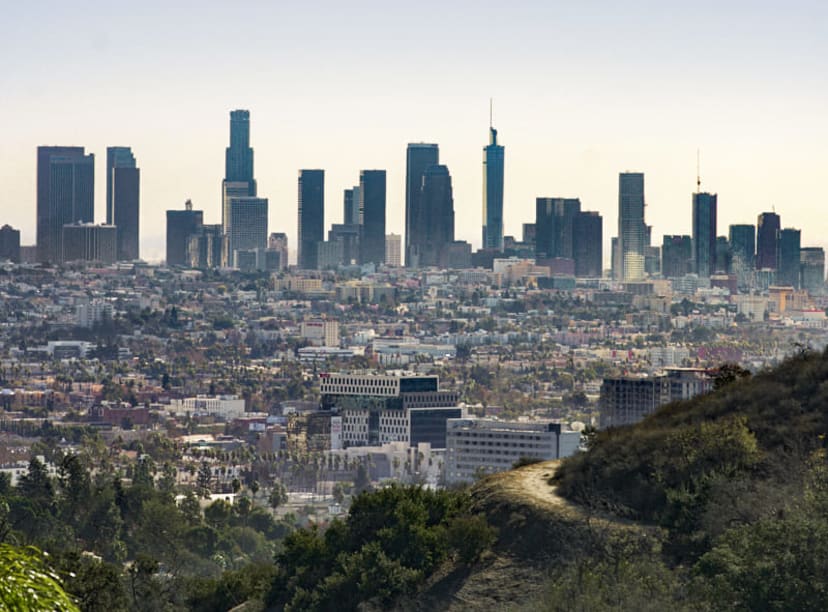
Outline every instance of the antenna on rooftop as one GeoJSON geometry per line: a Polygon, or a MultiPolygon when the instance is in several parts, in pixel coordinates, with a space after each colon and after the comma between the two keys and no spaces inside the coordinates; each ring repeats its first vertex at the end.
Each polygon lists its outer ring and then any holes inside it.
{"type": "Polygon", "coordinates": [[[490,98],[490,128],[492,128],[493,122],[493,100],[494,99],[490,98]]]}
{"type": "Polygon", "coordinates": [[[701,182],[700,175],[700,151],[701,150],[697,149],[697,193],[701,192],[700,186],[701,182]]]}
{"type": "Polygon", "coordinates": [[[185,203],[185,210],[190,211],[192,211],[193,207],[193,204],[191,200],[189,199],[187,199],[185,203]]]}

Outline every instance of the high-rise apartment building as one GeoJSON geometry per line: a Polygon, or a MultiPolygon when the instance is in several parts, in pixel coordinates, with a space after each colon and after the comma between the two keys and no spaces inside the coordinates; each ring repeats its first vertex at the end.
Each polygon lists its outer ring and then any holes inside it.
{"type": "Polygon", "coordinates": [[[107,224],[117,226],[117,260],[122,261],[139,260],[140,252],[140,171],[130,147],[107,147],[106,184],[106,214],[107,224]]]}
{"type": "Polygon", "coordinates": [[[182,266],[190,266],[189,249],[190,237],[201,233],[203,222],[203,211],[193,209],[192,201],[187,200],[185,204],[185,210],[167,210],[166,215],[166,265],[171,266],[175,265],[182,266]]]}
{"type": "Polygon", "coordinates": [[[239,252],[255,252],[257,261],[264,258],[264,252],[267,246],[268,200],[264,198],[248,197],[230,199],[229,221],[230,231],[228,237],[229,250],[233,267],[240,267],[237,260],[239,252]]]}
{"type": "Polygon", "coordinates": [[[324,240],[324,170],[318,169],[313,170],[305,169],[299,171],[298,186],[298,264],[300,269],[316,269],[318,265],[318,244],[324,240]]]}
{"type": "Polygon", "coordinates": [[[360,201],[360,214],[362,229],[360,239],[360,264],[372,263],[378,265],[383,264],[385,260],[386,197],[386,170],[361,170],[360,175],[359,197],[360,201]]]}
{"type": "Polygon", "coordinates": [[[94,219],[94,154],[85,154],[84,147],[62,147],[42,146],[37,148],[37,244],[39,261],[57,263],[62,261],[63,247],[62,242],[63,226],[72,223],[91,223],[94,219]]]}
{"type": "Polygon", "coordinates": [[[701,277],[707,278],[716,272],[717,203],[717,195],[708,193],[694,193],[692,201],[692,226],[694,271],[701,277]]]}
{"type": "Polygon", "coordinates": [[[406,160],[406,189],[405,212],[405,266],[410,267],[416,267],[420,266],[419,257],[424,243],[422,223],[424,223],[426,218],[421,212],[421,196],[423,192],[423,181],[426,170],[431,167],[439,165],[439,149],[437,144],[417,143],[411,143],[407,145],[406,160]]]}
{"type": "Polygon", "coordinates": [[[423,176],[421,193],[418,197],[419,217],[417,224],[420,233],[419,238],[415,245],[418,250],[418,265],[422,267],[439,266],[443,250],[454,241],[454,207],[452,181],[448,168],[443,165],[436,165],[427,168],[423,176]]]}
{"type": "Polygon", "coordinates": [[[602,274],[603,264],[603,241],[602,218],[598,212],[581,211],[575,215],[573,223],[573,256],[575,263],[575,275],[579,277],[600,278],[602,274]]]}
{"type": "Polygon", "coordinates": [[[578,198],[536,198],[535,245],[536,256],[540,258],[560,258],[573,259],[573,234],[574,220],[577,214],[581,212],[581,204],[578,198]]]}
{"type": "Polygon", "coordinates": [[[643,279],[645,272],[645,248],[648,244],[646,237],[646,226],[644,218],[645,205],[644,188],[644,173],[620,173],[619,178],[618,251],[617,257],[619,280],[630,281],[643,279]]]}
{"type": "Polygon", "coordinates": [[[778,269],[778,264],[777,258],[778,252],[778,236],[781,226],[779,215],[773,212],[759,214],[757,225],[756,266],[756,270],[767,269],[778,269]]]}
{"type": "Polygon", "coordinates": [[[662,264],[661,262],[662,275],[666,278],[680,278],[690,273],[693,258],[692,237],[685,235],[664,235],[661,252],[662,256],[662,264]]]}
{"type": "Polygon", "coordinates": [[[497,143],[497,130],[490,125],[489,132],[490,136],[489,143],[483,150],[483,211],[482,248],[503,251],[503,211],[504,189],[504,170],[505,148],[497,143]]]}
{"type": "Polygon", "coordinates": [[[777,285],[790,286],[796,288],[800,287],[801,231],[798,229],[786,228],[781,230],[780,229],[778,242],[777,275],[777,285]]]}

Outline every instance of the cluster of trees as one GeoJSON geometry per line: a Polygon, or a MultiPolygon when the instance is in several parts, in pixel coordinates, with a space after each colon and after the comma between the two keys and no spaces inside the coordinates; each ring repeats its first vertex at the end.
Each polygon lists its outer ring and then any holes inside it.
{"type": "Polygon", "coordinates": [[[589,451],[564,462],[554,478],[560,493],[595,511],[637,520],[664,530],[663,542],[654,554],[616,559],[598,553],[557,569],[544,598],[551,610],[556,597],[577,602],[573,609],[683,609],[820,610],[828,608],[828,470],[825,442],[828,431],[828,354],[801,352],[773,370],[750,377],[742,370],[725,368],[719,373],[715,392],[689,401],[670,404],[635,426],[599,432],[589,437],[589,451]]]}
{"type": "MultiPolygon", "coordinates": [[[[81,609],[139,610],[192,609],[194,602],[226,598],[227,580],[246,581],[247,569],[255,576],[273,569],[272,559],[279,543],[293,527],[288,521],[276,521],[270,511],[253,504],[251,498],[243,494],[233,505],[220,499],[201,509],[200,501],[192,492],[176,502],[175,474],[169,463],[157,469],[150,455],[143,455],[131,471],[132,482],[128,485],[116,474],[94,468],[87,454],[60,456],[57,477],[50,476],[44,464],[36,458],[30,461],[28,472],[13,488],[7,475],[0,479],[0,541],[18,546],[33,546],[49,552],[51,564],[65,584],[66,590],[81,602],[81,609]]],[[[236,589],[232,595],[243,603],[246,592],[236,589]]]]}
{"type": "Polygon", "coordinates": [[[419,585],[444,561],[452,557],[462,563],[471,563],[492,545],[496,533],[484,517],[471,513],[468,493],[460,491],[432,491],[417,487],[392,486],[381,490],[364,493],[356,497],[345,521],[336,521],[324,532],[311,528],[296,531],[286,537],[282,551],[276,555],[276,573],[266,600],[269,606],[290,611],[353,610],[368,601],[386,610],[401,596],[413,594],[419,585]]]}

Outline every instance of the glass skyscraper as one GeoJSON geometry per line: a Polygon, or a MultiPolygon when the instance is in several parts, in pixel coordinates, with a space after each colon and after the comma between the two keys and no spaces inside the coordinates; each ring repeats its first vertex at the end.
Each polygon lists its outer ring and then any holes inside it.
{"type": "Polygon", "coordinates": [[[483,164],[483,214],[482,245],[484,249],[503,250],[503,207],[504,185],[504,164],[505,150],[503,146],[497,144],[497,130],[490,126],[490,141],[488,146],[484,147],[483,164]]]}
{"type": "Polygon", "coordinates": [[[756,269],[777,269],[778,265],[777,257],[779,232],[781,224],[779,215],[773,212],[759,214],[757,225],[756,264],[756,269]]]}
{"type": "Polygon", "coordinates": [[[448,168],[443,165],[435,165],[428,168],[423,175],[421,192],[418,198],[420,215],[418,221],[421,240],[417,244],[419,251],[419,260],[417,265],[422,267],[433,266],[438,266],[443,252],[454,240],[454,215],[452,181],[448,168]]]}
{"type": "Polygon", "coordinates": [[[230,114],[230,146],[226,148],[225,161],[225,177],[222,183],[222,225],[224,233],[229,235],[232,230],[229,224],[230,200],[234,197],[255,197],[257,193],[257,188],[254,176],[254,153],[250,145],[250,114],[248,110],[232,110],[230,114]]]}
{"type": "Polygon", "coordinates": [[[580,200],[576,198],[536,198],[535,241],[535,253],[538,258],[574,258],[573,245],[573,237],[574,219],[581,210],[580,200]]]}
{"type": "Polygon", "coordinates": [[[378,266],[384,263],[385,259],[386,200],[386,170],[361,170],[360,175],[359,197],[360,201],[360,216],[362,224],[362,230],[360,240],[360,264],[373,263],[378,266]]]}
{"type": "Polygon", "coordinates": [[[417,143],[411,143],[407,145],[406,160],[405,242],[405,266],[410,267],[416,267],[420,265],[419,259],[421,250],[424,245],[424,230],[421,223],[424,218],[421,212],[421,206],[420,199],[422,192],[424,176],[428,168],[439,164],[439,149],[437,144],[417,143]]]}
{"type": "Polygon", "coordinates": [[[316,269],[318,265],[318,244],[324,240],[324,170],[318,169],[311,170],[305,169],[299,171],[298,186],[298,264],[301,269],[316,269]]]}
{"type": "Polygon", "coordinates": [[[36,233],[38,261],[57,263],[62,261],[63,252],[62,241],[62,230],[64,225],[75,223],[91,223],[94,219],[94,154],[85,154],[84,147],[60,147],[42,146],[37,148],[37,229],[36,233]]]}
{"type": "Polygon", "coordinates": [[[107,184],[106,215],[107,224],[117,226],[117,260],[122,261],[139,259],[140,186],[140,171],[130,147],[107,147],[106,173],[107,184]]]}
{"type": "Polygon", "coordinates": [[[716,272],[717,195],[708,193],[694,193],[692,203],[692,220],[693,254],[694,268],[699,277],[709,277],[716,272]]]}
{"type": "Polygon", "coordinates": [[[778,258],[777,285],[791,286],[798,289],[800,285],[801,241],[801,233],[800,229],[786,228],[779,231],[778,250],[778,258]]]}
{"type": "Polygon", "coordinates": [[[644,193],[644,173],[620,173],[619,178],[619,201],[617,255],[617,262],[618,268],[615,272],[619,280],[630,281],[643,279],[645,271],[645,248],[647,244],[646,235],[647,231],[644,219],[645,202],[644,193]]]}

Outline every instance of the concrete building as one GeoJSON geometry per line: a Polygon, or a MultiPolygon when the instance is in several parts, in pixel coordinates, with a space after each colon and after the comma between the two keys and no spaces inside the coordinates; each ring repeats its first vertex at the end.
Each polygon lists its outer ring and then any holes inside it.
{"type": "Polygon", "coordinates": [[[310,341],[312,346],[340,347],[340,334],[338,321],[332,320],[312,320],[302,322],[300,328],[301,339],[310,341]]]}
{"type": "Polygon", "coordinates": [[[534,422],[502,421],[489,419],[461,418],[447,421],[446,442],[445,477],[447,484],[470,482],[480,475],[509,470],[520,458],[552,460],[571,456],[579,450],[581,441],[581,432],[566,431],[560,423],[546,421],[534,422]]]}
{"type": "Polygon", "coordinates": [[[79,304],[76,308],[76,323],[79,327],[90,328],[101,322],[106,318],[112,320],[114,313],[113,305],[109,302],[102,300],[96,299],[87,303],[79,304]]]}
{"type": "Polygon", "coordinates": [[[245,412],[245,400],[235,395],[207,396],[203,394],[198,396],[170,402],[169,409],[178,416],[195,415],[205,415],[218,417],[228,420],[243,416],[245,412]]]}
{"type": "Polygon", "coordinates": [[[201,229],[203,225],[203,211],[193,209],[193,203],[189,199],[185,203],[185,210],[166,210],[166,265],[190,266],[190,237],[201,233],[201,229]]]}
{"type": "Polygon", "coordinates": [[[391,267],[400,267],[402,264],[402,237],[398,234],[392,233],[386,235],[385,244],[385,265],[391,267]]]}

